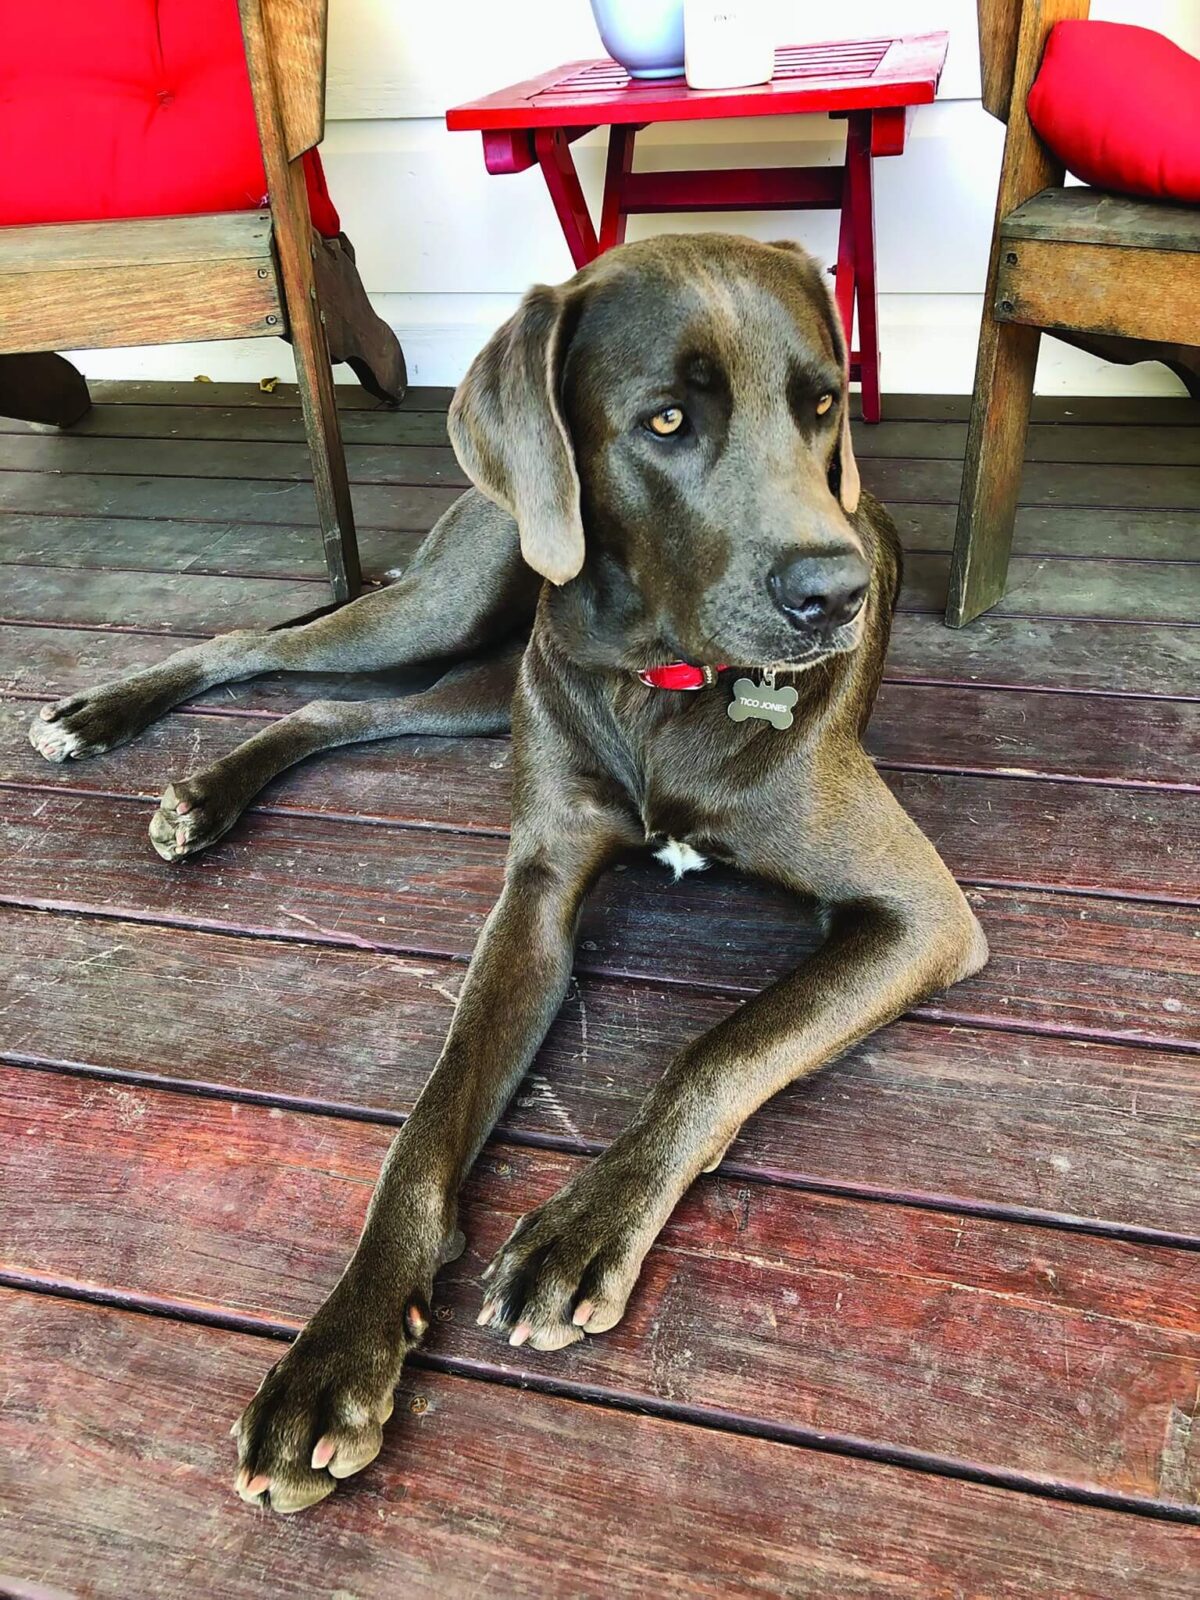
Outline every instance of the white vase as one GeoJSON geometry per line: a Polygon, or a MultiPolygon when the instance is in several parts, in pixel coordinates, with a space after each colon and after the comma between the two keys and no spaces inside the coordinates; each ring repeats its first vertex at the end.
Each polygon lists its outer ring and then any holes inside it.
{"type": "Polygon", "coordinates": [[[591,0],[591,6],[605,50],[635,78],[658,78],[682,76],[684,71],[684,0],[591,0]]]}
{"type": "Polygon", "coordinates": [[[773,75],[775,46],[772,9],[766,0],[684,0],[686,75],[689,87],[696,89],[723,89],[767,83],[773,75]]]}

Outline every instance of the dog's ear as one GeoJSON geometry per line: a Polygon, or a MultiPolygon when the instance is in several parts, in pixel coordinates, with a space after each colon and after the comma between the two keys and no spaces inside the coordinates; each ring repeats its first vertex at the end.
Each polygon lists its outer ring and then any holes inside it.
{"type": "Polygon", "coordinates": [[[448,419],[450,438],[461,466],[478,489],[508,512],[518,525],[522,555],[529,566],[557,585],[576,577],[585,559],[579,484],[572,445],[559,402],[562,365],[575,316],[569,296],[561,289],[537,285],[526,294],[517,311],[496,333],[475,359],[451,402],[448,419]]]}
{"type": "Polygon", "coordinates": [[[824,289],[831,335],[842,366],[841,416],[838,455],[838,497],[843,510],[850,517],[857,511],[861,493],[861,480],[853,449],[850,427],[849,358],[849,340],[844,330],[833,287],[825,280],[824,289]]]}
{"type": "Polygon", "coordinates": [[[841,506],[847,515],[853,515],[857,510],[861,493],[861,483],[851,439],[849,415],[849,347],[832,286],[813,258],[798,244],[790,240],[769,241],[772,248],[798,255],[810,269],[810,277],[820,301],[833,344],[843,370],[841,418],[838,457],[838,495],[841,506]],[[818,277],[821,287],[815,287],[818,277]]]}

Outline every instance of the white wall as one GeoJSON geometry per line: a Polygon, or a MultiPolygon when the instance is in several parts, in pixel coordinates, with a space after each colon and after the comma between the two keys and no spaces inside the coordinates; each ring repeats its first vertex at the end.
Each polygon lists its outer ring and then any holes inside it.
{"type": "MultiPolygon", "coordinates": [[[[563,61],[602,53],[587,0],[447,0],[436,6],[407,0],[332,0],[326,137],[322,150],[329,181],[373,300],[402,338],[413,383],[451,384],[531,281],[565,279],[572,266],[538,171],[493,178],[485,172],[478,135],[445,132],[444,108],[563,61]]],[[[898,392],[968,392],[970,387],[1003,129],[980,108],[974,0],[842,0],[835,12],[806,0],[771,0],[779,9],[781,40],[947,29],[952,42],[936,105],[918,111],[905,155],[875,163],[883,387],[898,392]]],[[[829,118],[812,117],[661,126],[639,136],[637,164],[643,168],[838,162],[844,134],[829,118]]],[[[78,358],[88,376],[252,378],[293,375],[289,350],[279,339],[87,353],[78,358]]],[[[1130,369],[1099,362],[1051,339],[1044,341],[1037,387],[1044,393],[1169,392],[1179,387],[1167,370],[1152,364],[1130,369]]],[[[835,255],[835,220],[831,213],[633,218],[629,238],[670,228],[720,228],[801,240],[826,262],[835,255]]],[[[1200,55],[1200,4],[1195,0],[1093,0],[1092,15],[1156,27],[1200,55]]],[[[573,147],[587,193],[596,208],[603,170],[604,136],[594,133],[573,147]]]]}

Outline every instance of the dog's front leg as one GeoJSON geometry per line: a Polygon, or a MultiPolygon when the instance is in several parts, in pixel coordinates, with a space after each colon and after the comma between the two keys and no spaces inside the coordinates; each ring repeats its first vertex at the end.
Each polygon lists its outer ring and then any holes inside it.
{"type": "Polygon", "coordinates": [[[326,1497],[339,1479],[361,1470],[377,1455],[403,1358],[426,1330],[432,1281],[439,1266],[458,1252],[457,1199],[459,1188],[485,1139],[524,1074],[563,998],[571,970],[575,924],[581,900],[598,873],[632,836],[619,814],[579,795],[571,806],[543,794],[528,808],[535,821],[515,824],[503,893],[484,929],[462,988],[444,1049],[408,1120],[388,1153],[355,1254],[328,1298],[279,1363],[271,1370],[234,1429],[240,1459],[235,1487],[244,1499],[257,1502],[267,1492],[274,1510],[297,1511],[326,1497]]]}
{"type": "Polygon", "coordinates": [[[828,941],[805,965],[753,999],[676,1056],[629,1126],[608,1150],[543,1207],[523,1218],[489,1268],[483,1319],[509,1333],[511,1342],[552,1350],[619,1322],[647,1251],[696,1175],[715,1166],[747,1117],[786,1084],[806,1076],[924,997],[978,970],[987,958],[986,942],[968,903],[935,851],[879,784],[873,821],[877,849],[848,856],[844,841],[861,839],[856,817],[832,817],[827,849],[818,837],[803,863],[788,859],[789,840],[758,839],[760,871],[774,858],[788,866],[770,875],[817,893],[831,905],[828,941]]]}

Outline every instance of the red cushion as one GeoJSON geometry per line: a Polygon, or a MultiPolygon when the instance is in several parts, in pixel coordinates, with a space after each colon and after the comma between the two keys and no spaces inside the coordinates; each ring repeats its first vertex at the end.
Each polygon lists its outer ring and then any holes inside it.
{"type": "Polygon", "coordinates": [[[1200,61],[1160,34],[1141,27],[1098,21],[1058,22],[1049,35],[1039,73],[1026,102],[1034,128],[1072,174],[1090,185],[1153,198],[1200,204],[1200,61]]]}
{"type": "MultiPolygon", "coordinates": [[[[0,0],[0,224],[24,224],[253,209],[265,203],[266,181],[235,0],[0,0]]],[[[314,223],[323,234],[337,234],[340,225],[314,151],[304,162],[314,223]]]]}

